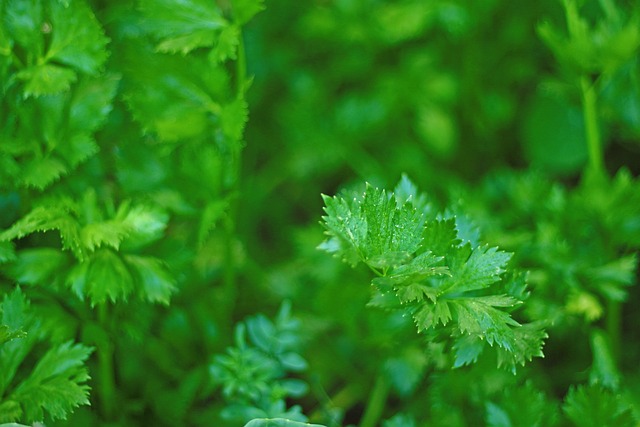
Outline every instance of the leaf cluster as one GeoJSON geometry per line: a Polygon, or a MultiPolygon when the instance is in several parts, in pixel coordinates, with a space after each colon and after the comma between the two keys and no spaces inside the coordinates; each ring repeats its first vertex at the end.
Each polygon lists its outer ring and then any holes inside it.
{"type": "Polygon", "coordinates": [[[235,346],[228,348],[225,354],[215,356],[209,370],[213,383],[222,388],[222,393],[228,404],[220,414],[224,420],[236,422],[246,422],[254,418],[285,418],[289,420],[305,422],[307,418],[301,412],[301,406],[286,407],[285,399],[302,397],[308,390],[307,384],[301,380],[287,377],[292,374],[304,371],[308,367],[305,359],[298,353],[301,341],[299,321],[291,317],[289,303],[284,303],[280,309],[274,322],[260,314],[248,318],[243,322],[237,324],[235,331],[235,346]]]}
{"type": "Polygon", "coordinates": [[[425,200],[405,176],[394,194],[369,186],[361,196],[324,197],[326,215],[323,219],[329,237],[320,247],[351,263],[362,262],[371,268],[377,276],[372,282],[375,289],[371,305],[388,309],[401,309],[413,318],[419,332],[428,332],[446,329],[445,335],[451,335],[455,357],[454,368],[474,362],[483,351],[486,343],[498,350],[498,364],[512,369],[534,357],[542,357],[542,344],[546,334],[539,324],[520,324],[510,315],[510,310],[522,302],[517,297],[525,294],[523,277],[512,271],[506,274],[511,255],[496,248],[464,242],[460,239],[455,217],[449,218],[434,215],[425,200]]]}

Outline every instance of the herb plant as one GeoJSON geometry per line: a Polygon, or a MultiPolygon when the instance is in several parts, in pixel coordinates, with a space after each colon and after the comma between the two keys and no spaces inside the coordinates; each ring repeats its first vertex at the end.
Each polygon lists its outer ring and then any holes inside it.
{"type": "Polygon", "coordinates": [[[509,1],[406,0],[272,1],[252,0],[4,0],[0,4],[0,426],[218,426],[222,427],[623,426],[640,426],[639,317],[636,311],[640,230],[640,3],[636,0],[544,0],[525,7],[509,1]]]}

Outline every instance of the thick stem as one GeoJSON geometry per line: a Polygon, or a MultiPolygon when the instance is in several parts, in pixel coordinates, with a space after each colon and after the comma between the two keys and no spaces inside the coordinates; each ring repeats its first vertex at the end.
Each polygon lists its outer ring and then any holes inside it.
{"type": "Polygon", "coordinates": [[[114,355],[114,351],[108,326],[109,316],[108,303],[98,305],[98,318],[100,326],[105,333],[97,344],[98,372],[98,387],[101,409],[103,418],[108,421],[114,419],[115,413],[115,406],[116,390],[114,374],[114,365],[113,361],[114,355]]]}
{"type": "Polygon", "coordinates": [[[384,410],[389,392],[389,382],[383,373],[379,373],[373,389],[369,397],[365,411],[361,421],[359,427],[373,427],[377,426],[384,410]]]}
{"type": "Polygon", "coordinates": [[[582,76],[580,82],[582,95],[583,113],[585,124],[586,139],[588,154],[588,171],[596,176],[603,176],[605,172],[602,147],[597,112],[597,99],[595,87],[591,82],[588,76],[582,76]]]}

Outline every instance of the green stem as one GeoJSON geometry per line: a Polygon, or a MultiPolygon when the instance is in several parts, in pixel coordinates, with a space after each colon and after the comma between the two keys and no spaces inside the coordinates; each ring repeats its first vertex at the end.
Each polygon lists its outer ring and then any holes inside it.
{"type": "Polygon", "coordinates": [[[582,94],[583,114],[585,122],[585,129],[589,163],[588,165],[589,171],[597,176],[603,176],[605,171],[600,133],[599,128],[597,110],[597,98],[594,84],[592,84],[588,76],[582,76],[580,80],[581,90],[582,94]]]}
{"type": "Polygon", "coordinates": [[[615,362],[619,361],[621,338],[622,314],[622,304],[618,301],[608,300],[607,304],[606,325],[609,342],[612,356],[615,362]]]}
{"type": "Polygon", "coordinates": [[[246,57],[242,32],[240,32],[239,43],[237,49],[236,74],[236,96],[240,98],[240,97],[244,97],[246,81],[247,66],[246,65],[246,57]]]}
{"type": "Polygon", "coordinates": [[[116,391],[114,373],[114,365],[113,363],[114,351],[110,336],[108,325],[109,319],[109,308],[107,303],[98,305],[98,319],[101,327],[105,334],[97,344],[98,372],[99,373],[98,380],[99,397],[101,406],[102,414],[105,420],[113,420],[115,413],[115,401],[116,391]]]}
{"type": "MultiPolygon", "coordinates": [[[[224,320],[232,329],[233,319],[233,312],[237,297],[236,268],[235,252],[236,242],[236,225],[238,209],[238,197],[240,182],[242,145],[242,141],[232,141],[230,145],[230,156],[229,169],[226,176],[225,187],[227,195],[230,199],[227,215],[224,225],[225,247],[224,252],[223,293],[224,305],[226,309],[224,320]]],[[[236,72],[236,99],[244,99],[246,76],[246,59],[243,38],[241,32],[237,49],[236,72]]]]}
{"type": "Polygon", "coordinates": [[[369,397],[365,411],[361,421],[359,427],[375,427],[382,415],[389,392],[389,382],[383,373],[380,373],[377,378],[373,389],[369,397]]]}

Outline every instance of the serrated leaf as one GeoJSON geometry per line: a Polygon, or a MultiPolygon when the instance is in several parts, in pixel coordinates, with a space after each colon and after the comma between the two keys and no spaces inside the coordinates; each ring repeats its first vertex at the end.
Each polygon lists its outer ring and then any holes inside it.
{"type": "Polygon", "coordinates": [[[8,270],[10,277],[18,283],[23,284],[46,286],[50,286],[55,279],[66,266],[68,262],[67,257],[63,253],[55,248],[40,248],[26,249],[18,252],[16,260],[8,266],[8,270]]]}
{"type": "Polygon", "coordinates": [[[0,422],[2,422],[5,424],[0,424],[0,427],[32,427],[26,425],[15,423],[5,423],[4,422],[13,420],[17,420],[21,418],[23,414],[23,412],[18,402],[10,400],[5,401],[0,403],[0,422]]]}
{"type": "Polygon", "coordinates": [[[80,267],[83,269],[73,275],[74,280],[73,284],[75,292],[84,297],[88,297],[92,305],[103,304],[108,301],[115,302],[121,300],[126,300],[135,288],[133,277],[121,257],[109,249],[98,249],[91,257],[89,267],[80,267]],[[85,273],[84,279],[79,275],[83,272],[85,273]]]}
{"type": "Polygon", "coordinates": [[[21,338],[0,345],[0,422],[24,421],[29,422],[41,421],[46,413],[52,419],[64,419],[76,406],[88,404],[88,387],[85,383],[90,378],[84,363],[92,350],[87,347],[69,342],[50,348],[37,362],[35,366],[31,365],[17,375],[18,369],[37,342],[42,341],[45,336],[45,332],[39,319],[33,314],[33,310],[20,290],[16,289],[12,294],[5,296],[0,307],[0,324],[5,325],[14,330],[21,326],[25,333],[21,338]]]}
{"type": "Polygon", "coordinates": [[[130,231],[128,226],[122,222],[114,220],[86,224],[82,229],[81,234],[82,243],[88,250],[92,251],[103,246],[108,246],[117,250],[118,250],[123,239],[129,235],[130,231]]]}
{"type": "Polygon", "coordinates": [[[237,49],[240,42],[241,34],[240,28],[236,25],[228,25],[219,33],[214,47],[209,54],[210,61],[217,63],[221,63],[229,59],[236,59],[237,55],[237,49]]]}
{"type": "Polygon", "coordinates": [[[130,269],[134,271],[135,277],[138,284],[138,294],[141,299],[154,303],[156,302],[168,305],[170,300],[171,294],[176,291],[175,280],[167,269],[160,260],[150,257],[145,257],[134,255],[126,255],[125,260],[130,269]]]}
{"type": "Polygon", "coordinates": [[[416,189],[408,182],[400,183],[401,194],[397,196],[368,186],[364,196],[351,199],[324,196],[325,208],[324,224],[330,237],[321,245],[322,249],[338,254],[351,263],[364,260],[379,275],[371,281],[377,291],[369,304],[387,309],[402,309],[413,318],[419,332],[442,329],[451,334],[456,355],[455,367],[475,362],[488,343],[498,351],[498,364],[512,369],[534,357],[542,356],[541,350],[546,334],[539,324],[521,325],[511,317],[510,311],[521,302],[517,297],[527,297],[524,277],[513,270],[506,274],[511,254],[486,246],[472,247],[469,242],[461,246],[455,218],[425,221],[426,204],[421,213],[410,202],[416,196],[416,189]]]}
{"type": "Polygon", "coordinates": [[[148,244],[162,237],[165,229],[169,220],[169,216],[165,211],[154,206],[145,205],[141,204],[132,206],[127,203],[123,203],[119,208],[115,219],[120,222],[125,229],[129,232],[126,240],[123,244],[128,248],[138,248],[148,244]]]}
{"type": "Polygon", "coordinates": [[[327,215],[322,217],[329,237],[319,248],[339,256],[344,261],[354,265],[362,261],[364,255],[361,253],[360,249],[365,243],[367,231],[367,224],[359,208],[358,200],[348,201],[343,198],[322,195],[325,205],[324,210],[327,215]]]}
{"type": "MultiPolygon", "coordinates": [[[[437,298],[437,290],[427,285],[419,283],[410,283],[410,284],[398,286],[396,289],[396,294],[401,303],[408,303],[416,301],[422,301],[426,297],[430,300],[435,303],[437,298]]],[[[374,284],[376,284],[376,279],[374,279],[374,284]]]]}
{"type": "Polygon", "coordinates": [[[69,127],[75,132],[91,133],[95,131],[103,125],[112,109],[112,103],[120,80],[119,76],[108,74],[108,75],[92,78],[82,78],[75,87],[70,103],[69,114],[69,127]]]}
{"type": "Polygon", "coordinates": [[[39,96],[56,94],[62,92],[68,91],[73,83],[77,80],[77,74],[72,70],[68,68],[56,65],[48,64],[37,65],[23,70],[17,73],[17,77],[25,82],[24,93],[25,97],[33,96],[37,97],[39,96]]]}
{"type": "Polygon", "coordinates": [[[556,424],[557,410],[556,406],[553,402],[549,401],[543,393],[537,390],[528,382],[523,385],[500,391],[498,395],[499,402],[495,403],[490,401],[485,404],[487,426],[492,427],[550,427],[556,424]]]}
{"type": "Polygon", "coordinates": [[[75,407],[89,403],[88,396],[89,386],[84,384],[89,378],[88,372],[84,364],[92,350],[80,344],[73,345],[70,341],[49,350],[39,361],[29,377],[22,381],[11,395],[12,399],[22,402],[24,410],[25,419],[32,422],[43,419],[45,410],[52,419],[66,419],[67,414],[72,411],[75,407]]]}
{"type": "Polygon", "coordinates": [[[243,132],[248,119],[248,106],[246,102],[243,98],[238,98],[231,103],[223,107],[220,116],[222,129],[225,134],[234,141],[238,141],[242,139],[243,132]]]}
{"type": "Polygon", "coordinates": [[[231,0],[233,8],[234,22],[238,25],[243,25],[253,18],[257,13],[265,9],[264,0],[231,0]]]}
{"type": "Polygon", "coordinates": [[[91,135],[83,133],[78,133],[69,138],[64,146],[58,147],[58,151],[63,158],[67,161],[71,168],[74,168],[94,155],[99,152],[99,147],[91,135]]]}
{"type": "Polygon", "coordinates": [[[477,362],[478,358],[483,351],[486,344],[478,336],[470,335],[466,336],[463,336],[457,339],[453,347],[455,357],[453,367],[456,368],[471,364],[477,362]]]}
{"type": "Polygon", "coordinates": [[[34,158],[24,166],[21,179],[23,185],[43,190],[68,172],[67,168],[60,160],[53,157],[34,158]]]}
{"type": "Polygon", "coordinates": [[[59,206],[40,206],[35,208],[5,231],[0,234],[0,241],[9,241],[26,236],[35,232],[42,232],[52,230],[58,230],[62,240],[63,248],[71,250],[77,258],[82,259],[85,255],[81,244],[80,231],[80,227],[77,220],[66,210],[63,204],[59,206]]]}
{"type": "Polygon", "coordinates": [[[457,237],[457,231],[454,217],[446,220],[440,220],[430,221],[426,223],[423,234],[423,240],[422,244],[425,249],[439,256],[443,256],[447,254],[452,246],[458,246],[460,241],[457,237]]]}
{"type": "Polygon", "coordinates": [[[135,119],[141,123],[145,131],[157,134],[162,141],[171,142],[194,138],[203,138],[208,130],[219,129],[214,125],[213,116],[218,116],[222,109],[220,100],[225,100],[227,96],[228,75],[226,71],[201,58],[191,56],[187,59],[170,56],[150,54],[144,46],[133,46],[126,54],[126,64],[128,75],[132,82],[124,96],[131,109],[135,119]],[[163,69],[162,75],[150,70],[163,69]]]}
{"type": "Polygon", "coordinates": [[[228,24],[222,15],[215,2],[209,2],[205,0],[191,0],[178,2],[170,0],[153,1],[149,0],[144,0],[139,3],[145,18],[144,25],[160,42],[157,46],[157,51],[173,53],[179,52],[185,54],[199,47],[210,47],[214,45],[217,33],[228,24]]]}
{"type": "Polygon", "coordinates": [[[516,321],[512,319],[508,313],[495,308],[490,304],[486,303],[478,298],[470,298],[463,300],[449,301],[455,314],[459,329],[462,334],[467,334],[484,338],[492,346],[494,342],[509,352],[515,351],[514,345],[515,337],[510,328],[520,326],[516,321]]]}
{"type": "Polygon", "coordinates": [[[489,248],[488,246],[478,247],[471,251],[470,245],[466,245],[457,251],[455,256],[446,258],[446,262],[451,272],[451,277],[444,279],[443,284],[440,286],[441,292],[453,293],[466,292],[485,288],[494,283],[501,280],[500,275],[505,272],[506,265],[511,258],[511,254],[501,251],[496,248],[489,248]],[[466,258],[469,251],[470,255],[466,258]]]}
{"type": "Polygon", "coordinates": [[[227,210],[229,205],[229,200],[225,199],[217,199],[208,202],[203,211],[198,229],[198,243],[201,247],[205,242],[210,233],[227,210]]]}
{"type": "Polygon", "coordinates": [[[616,301],[624,301],[627,293],[624,288],[633,284],[635,279],[638,262],[636,254],[631,254],[612,261],[605,265],[588,269],[589,279],[600,292],[610,299],[616,301]]]}
{"type": "Polygon", "coordinates": [[[54,1],[50,1],[51,19],[51,43],[46,55],[47,60],[54,60],[72,67],[86,74],[93,74],[97,72],[106,60],[108,54],[105,48],[108,42],[100,25],[90,8],[82,0],[76,0],[69,3],[54,1]]]}
{"type": "Polygon", "coordinates": [[[26,337],[26,333],[21,329],[13,329],[6,325],[0,324],[0,345],[15,339],[18,339],[26,337]]]}
{"type": "Polygon", "coordinates": [[[441,301],[436,304],[424,303],[418,304],[413,310],[413,318],[417,328],[418,332],[437,327],[440,324],[445,327],[452,319],[452,315],[450,307],[447,301],[441,301]]]}
{"type": "Polygon", "coordinates": [[[375,268],[386,269],[402,263],[418,250],[422,240],[423,214],[409,203],[398,205],[396,199],[382,190],[368,185],[362,198],[355,197],[351,200],[336,197],[332,198],[324,196],[326,216],[323,217],[324,224],[330,237],[320,248],[339,254],[344,260],[353,264],[360,260],[375,268]]]}
{"type": "Polygon", "coordinates": [[[497,348],[498,362],[498,367],[505,367],[515,373],[515,367],[518,365],[523,365],[527,362],[531,361],[533,357],[544,357],[542,349],[545,340],[548,336],[544,329],[544,325],[539,322],[534,322],[530,323],[526,323],[510,329],[510,336],[508,338],[511,345],[511,349],[501,346],[497,348]]]}
{"type": "Polygon", "coordinates": [[[4,396],[5,392],[16,374],[18,368],[22,362],[42,333],[36,329],[39,325],[30,313],[30,304],[18,287],[10,294],[5,295],[0,305],[0,324],[9,329],[15,331],[21,330],[28,333],[23,339],[6,342],[0,347],[0,396],[4,396]]]}
{"type": "Polygon", "coordinates": [[[563,406],[563,410],[573,424],[579,427],[632,427],[636,425],[631,408],[626,404],[616,395],[609,392],[598,386],[578,386],[570,389],[563,406]]]}

